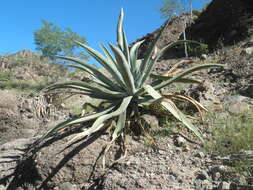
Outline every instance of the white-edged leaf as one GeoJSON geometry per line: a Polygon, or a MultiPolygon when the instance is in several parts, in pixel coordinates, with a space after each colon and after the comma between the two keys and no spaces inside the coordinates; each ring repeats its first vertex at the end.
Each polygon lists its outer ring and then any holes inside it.
{"type": "Polygon", "coordinates": [[[106,114],[115,108],[115,105],[111,105],[113,106],[110,106],[102,111],[91,115],[78,118],[72,119],[67,120],[57,125],[53,128],[46,132],[42,137],[43,138],[45,138],[52,134],[53,134],[59,131],[60,130],[61,130],[72,125],[78,124],[81,123],[88,121],[93,120],[101,116],[102,115],[106,114]]]}
{"type": "Polygon", "coordinates": [[[131,70],[133,74],[134,78],[137,78],[137,72],[139,68],[140,64],[137,63],[138,50],[140,46],[145,40],[141,40],[143,41],[136,42],[130,49],[130,56],[131,70]]]}
{"type": "Polygon", "coordinates": [[[51,91],[57,89],[73,89],[77,90],[90,92],[94,94],[98,94],[102,95],[106,97],[122,98],[126,96],[127,95],[121,92],[113,91],[112,91],[105,88],[95,83],[82,82],[76,81],[78,82],[72,81],[70,82],[68,82],[56,83],[45,88],[44,90],[51,91]]]}
{"type": "Polygon", "coordinates": [[[124,98],[119,107],[114,111],[107,114],[103,115],[96,119],[96,120],[91,127],[80,133],[75,136],[71,141],[85,137],[90,135],[104,127],[106,121],[117,116],[118,116],[124,112],[127,108],[133,97],[131,96],[127,96],[129,97],[124,98]]]}
{"type": "MultiPolygon", "coordinates": [[[[104,45],[100,45],[101,48],[105,54],[108,58],[110,60],[114,63],[115,71],[117,71],[117,73],[120,73],[120,71],[118,69],[117,63],[116,59],[112,56],[108,50],[104,45]]],[[[118,83],[119,85],[120,83],[121,87],[125,89],[126,91],[126,87],[127,88],[124,80],[120,74],[118,75],[119,76],[114,78],[118,83]]]]}
{"type": "Polygon", "coordinates": [[[127,62],[128,63],[130,68],[131,68],[130,60],[130,56],[129,47],[126,35],[124,31],[123,32],[123,41],[124,51],[123,51],[126,58],[127,62]]]}
{"type": "Polygon", "coordinates": [[[114,83],[113,83],[111,79],[110,79],[106,76],[94,66],[90,64],[86,63],[83,61],[77,58],[64,56],[56,56],[59,58],[74,62],[87,68],[88,68],[88,70],[92,71],[94,76],[100,80],[105,83],[113,89],[118,88],[116,89],[120,90],[120,87],[114,83]]]}
{"type": "Polygon", "coordinates": [[[129,89],[127,89],[129,94],[129,95],[133,95],[135,92],[135,85],[133,76],[130,70],[130,66],[127,61],[125,56],[121,50],[120,49],[120,48],[111,44],[109,44],[111,48],[115,55],[115,57],[117,61],[118,70],[119,70],[122,77],[124,79],[126,84],[129,89]]]}
{"type": "Polygon", "coordinates": [[[120,14],[117,27],[117,42],[119,47],[122,51],[124,50],[123,41],[123,21],[124,13],[122,7],[120,13],[120,14]]]}
{"type": "Polygon", "coordinates": [[[120,80],[120,76],[118,71],[116,70],[115,69],[115,64],[100,53],[94,49],[90,47],[85,44],[79,42],[75,42],[78,44],[86,50],[90,55],[91,56],[101,64],[108,72],[113,78],[118,79],[115,81],[119,81],[120,80]]]}
{"type": "MultiPolygon", "coordinates": [[[[93,79],[95,80],[91,80],[92,82],[97,83],[97,84],[102,86],[107,89],[115,91],[119,91],[119,89],[117,88],[113,88],[113,90],[111,86],[109,86],[98,78],[93,79]]],[[[79,70],[84,71],[94,76],[92,71],[87,71],[86,68],[80,65],[68,65],[68,67],[70,67],[75,68],[79,70]]]]}

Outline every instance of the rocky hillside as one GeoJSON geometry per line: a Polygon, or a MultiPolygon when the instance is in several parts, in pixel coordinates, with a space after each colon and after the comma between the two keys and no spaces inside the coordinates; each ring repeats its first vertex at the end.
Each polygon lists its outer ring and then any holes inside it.
{"type": "MultiPolygon", "coordinates": [[[[127,190],[180,190],[239,190],[253,189],[253,170],[252,166],[253,156],[253,52],[253,5],[252,0],[215,0],[202,12],[194,11],[194,22],[188,25],[186,29],[188,38],[207,43],[210,51],[203,57],[193,56],[186,60],[182,58],[182,49],[178,48],[166,54],[154,68],[153,72],[165,75],[171,74],[170,69],[177,63],[176,71],[182,71],[192,65],[215,63],[224,65],[224,69],[210,69],[194,73],[192,79],[199,80],[198,84],[178,83],[171,85],[162,92],[167,94],[174,93],[179,96],[187,95],[201,103],[208,111],[198,115],[192,104],[176,101],[177,105],[190,118],[203,134],[206,143],[201,144],[193,135],[170,116],[162,118],[159,109],[157,114],[144,113],[141,118],[149,127],[142,136],[134,137],[130,134],[126,134],[125,154],[123,154],[120,142],[112,146],[109,152],[105,157],[101,156],[104,150],[104,145],[110,141],[109,131],[100,131],[86,140],[69,143],[70,137],[83,129],[76,127],[63,130],[42,142],[36,141],[49,129],[67,119],[72,119],[79,115],[83,108],[84,103],[100,104],[98,101],[87,96],[65,96],[31,93],[39,86],[63,79],[80,79],[85,80],[83,73],[74,73],[57,64],[50,63],[49,60],[41,59],[41,55],[25,50],[12,55],[0,57],[0,190],[127,190]],[[24,90],[19,88],[22,83],[28,84],[29,91],[24,90]]],[[[181,38],[182,33],[185,28],[184,22],[190,20],[190,15],[186,13],[170,20],[168,27],[157,45],[158,49],[181,38]]],[[[142,58],[149,45],[155,38],[159,29],[137,40],[146,39],[138,56],[142,58]]]]}
{"type": "Polygon", "coordinates": [[[23,50],[16,53],[3,56],[0,56],[0,89],[16,89],[26,91],[35,91],[40,89],[47,85],[55,82],[61,80],[78,79],[82,79],[86,75],[80,73],[73,70],[69,70],[66,66],[62,64],[58,64],[58,63],[47,58],[38,53],[27,50],[23,50]]]}
{"type": "Polygon", "coordinates": [[[241,41],[252,37],[253,33],[253,4],[251,0],[238,0],[234,1],[220,0],[213,0],[209,5],[203,13],[199,17],[194,24],[190,26],[187,30],[190,39],[197,40],[208,44],[211,49],[220,48],[222,44],[224,46],[236,44],[241,41]]]}
{"type": "MultiPolygon", "coordinates": [[[[168,26],[160,40],[158,41],[157,46],[160,49],[169,43],[174,42],[179,39],[182,39],[182,33],[185,28],[186,30],[187,39],[194,40],[207,44],[210,50],[216,50],[219,48],[229,45],[233,45],[240,42],[248,39],[252,37],[253,31],[253,4],[251,0],[238,0],[234,1],[220,0],[213,0],[208,6],[205,10],[199,11],[193,11],[193,20],[191,20],[189,13],[177,16],[168,21],[169,22],[168,26]],[[188,22],[187,27],[186,28],[184,22],[188,22]]],[[[145,52],[148,46],[155,38],[160,30],[163,26],[157,30],[152,32],[137,40],[138,41],[145,39],[144,43],[141,47],[140,54],[140,58],[144,56],[144,52],[145,52]]],[[[184,54],[181,54],[176,51],[167,52],[168,55],[164,57],[166,58],[176,57],[184,54]]]]}

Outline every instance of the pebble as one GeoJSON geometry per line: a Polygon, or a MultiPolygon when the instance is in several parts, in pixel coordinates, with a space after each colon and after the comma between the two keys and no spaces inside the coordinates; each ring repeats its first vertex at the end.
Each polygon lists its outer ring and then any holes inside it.
{"type": "Polygon", "coordinates": [[[195,174],[197,175],[196,179],[204,180],[209,179],[209,176],[207,172],[205,171],[199,171],[195,174]]]}
{"type": "Polygon", "coordinates": [[[206,157],[205,156],[205,153],[203,152],[199,152],[195,154],[195,157],[202,158],[206,157]]]}
{"type": "Polygon", "coordinates": [[[181,147],[185,145],[186,141],[183,137],[180,136],[176,138],[175,141],[175,145],[179,147],[181,147]]]}
{"type": "Polygon", "coordinates": [[[220,172],[215,172],[214,174],[213,172],[212,178],[214,181],[218,181],[219,180],[221,176],[220,172]]]}
{"type": "Polygon", "coordinates": [[[74,187],[71,183],[67,182],[65,183],[64,183],[59,186],[59,190],[74,190],[74,187]]]}
{"type": "Polygon", "coordinates": [[[218,187],[218,190],[229,190],[230,188],[230,183],[224,181],[220,183],[218,187]]]}

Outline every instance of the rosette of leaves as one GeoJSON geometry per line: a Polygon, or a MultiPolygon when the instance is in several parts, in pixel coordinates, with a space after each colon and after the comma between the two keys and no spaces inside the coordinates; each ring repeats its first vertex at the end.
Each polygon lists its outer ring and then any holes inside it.
{"type": "Polygon", "coordinates": [[[87,82],[83,81],[73,81],[57,83],[47,87],[45,91],[52,91],[62,89],[71,91],[72,93],[88,95],[93,98],[100,99],[106,102],[103,109],[95,113],[68,120],[59,124],[47,132],[44,136],[45,138],[66,128],[72,126],[79,124],[83,124],[83,131],[77,134],[73,139],[78,139],[88,137],[98,131],[110,127],[112,122],[115,121],[115,125],[112,134],[112,142],[115,141],[128,125],[129,121],[135,116],[139,116],[139,108],[145,106],[150,106],[155,104],[159,104],[185,125],[190,130],[203,141],[203,139],[200,132],[182,112],[177,107],[170,98],[161,95],[158,91],[163,88],[175,82],[183,82],[194,81],[186,78],[186,76],[201,69],[220,66],[216,64],[206,64],[193,67],[165,80],[158,79],[148,84],[147,81],[151,74],[152,69],[158,60],[165,51],[181,43],[189,42],[191,41],[180,41],[168,45],[162,49],[154,56],[155,44],[160,37],[166,25],[162,29],[147,51],[144,59],[139,63],[137,60],[138,50],[143,41],[139,41],[130,47],[123,29],[123,10],[121,10],[117,27],[117,45],[109,44],[110,50],[101,44],[103,54],[80,42],[76,42],[88,52],[90,56],[99,62],[106,71],[107,74],[94,66],[74,57],[58,56],[61,58],[76,63],[70,66],[85,72],[93,76],[92,80],[87,82]],[[92,125],[85,125],[87,123],[92,125]]]}

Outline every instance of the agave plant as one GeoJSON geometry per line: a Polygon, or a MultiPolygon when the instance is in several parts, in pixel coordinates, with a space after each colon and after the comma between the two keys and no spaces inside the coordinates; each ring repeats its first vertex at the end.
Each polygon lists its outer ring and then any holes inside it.
{"type": "Polygon", "coordinates": [[[123,10],[121,10],[117,27],[117,45],[109,44],[110,50],[101,44],[102,54],[88,46],[79,42],[76,42],[88,52],[90,56],[99,62],[106,71],[107,74],[92,65],[85,62],[77,58],[72,57],[58,56],[58,57],[76,63],[70,66],[88,73],[93,76],[93,80],[89,82],[81,81],[74,81],[57,83],[47,87],[45,91],[50,91],[62,89],[69,89],[72,93],[89,95],[90,97],[103,100],[106,103],[103,109],[93,114],[81,116],[77,118],[68,120],[59,124],[44,135],[44,138],[73,125],[87,123],[92,123],[91,125],[85,126],[82,132],[77,134],[74,139],[87,137],[102,129],[108,128],[113,120],[116,123],[112,133],[112,141],[115,141],[128,125],[129,121],[133,115],[138,116],[140,107],[149,106],[156,104],[160,104],[169,112],[180,121],[199,138],[203,140],[199,131],[191,122],[175,105],[172,98],[166,97],[160,94],[159,90],[166,86],[170,85],[175,82],[194,81],[184,77],[190,74],[201,69],[220,66],[216,64],[206,64],[193,67],[180,73],[161,81],[159,78],[148,84],[147,82],[151,74],[151,72],[155,64],[164,52],[173,47],[181,43],[189,42],[191,41],[179,41],[168,45],[162,49],[154,56],[155,44],[160,37],[166,25],[162,29],[156,39],[151,45],[140,64],[137,60],[138,50],[143,41],[139,41],[130,47],[123,29],[123,10]]]}

